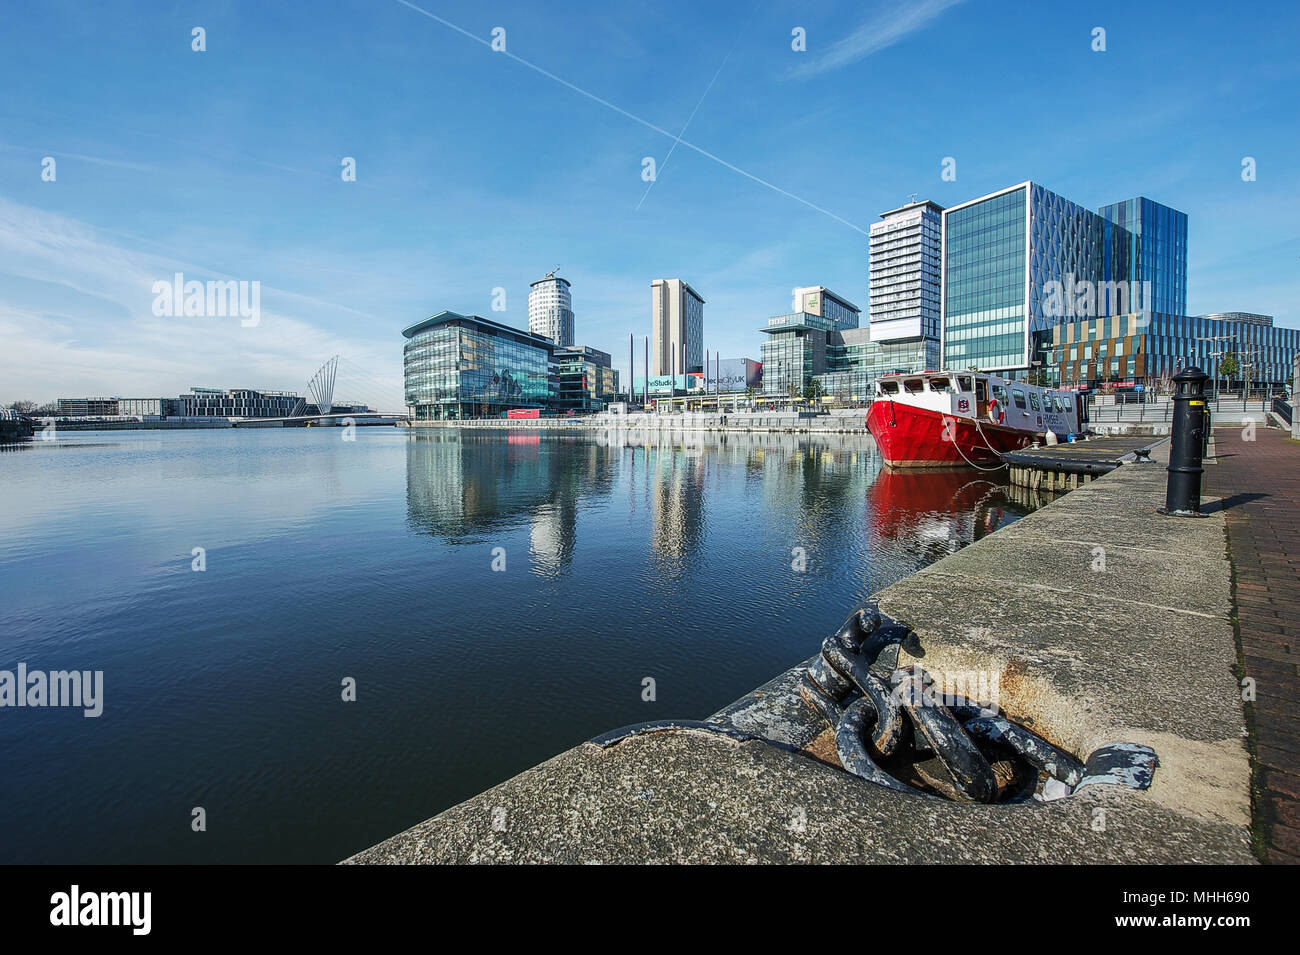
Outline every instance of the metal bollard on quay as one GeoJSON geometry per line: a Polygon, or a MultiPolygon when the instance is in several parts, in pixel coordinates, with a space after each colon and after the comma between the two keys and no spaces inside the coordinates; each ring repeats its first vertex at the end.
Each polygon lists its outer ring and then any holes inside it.
{"type": "Polygon", "coordinates": [[[1165,508],[1160,509],[1161,513],[1173,516],[1199,517],[1203,468],[1202,463],[1208,437],[1207,432],[1208,419],[1204,390],[1208,376],[1195,366],[1187,368],[1174,377],[1176,392],[1173,399],[1174,406],[1165,508]]]}

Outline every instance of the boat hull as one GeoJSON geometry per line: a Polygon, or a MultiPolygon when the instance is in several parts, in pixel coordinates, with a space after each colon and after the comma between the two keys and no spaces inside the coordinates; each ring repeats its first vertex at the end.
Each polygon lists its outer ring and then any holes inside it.
{"type": "Polygon", "coordinates": [[[23,418],[19,419],[12,419],[0,420],[0,441],[7,442],[14,442],[31,438],[34,432],[32,422],[28,419],[23,418]]]}
{"type": "Polygon", "coordinates": [[[877,399],[868,410],[867,426],[876,442],[887,465],[896,468],[924,468],[974,466],[986,467],[1001,464],[998,454],[1028,447],[1037,435],[1032,432],[1009,428],[984,421],[950,415],[885,399],[877,399]]]}

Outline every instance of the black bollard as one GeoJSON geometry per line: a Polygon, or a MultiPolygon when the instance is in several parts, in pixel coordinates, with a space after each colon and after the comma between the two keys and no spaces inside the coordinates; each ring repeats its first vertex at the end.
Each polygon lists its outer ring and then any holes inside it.
{"type": "Polygon", "coordinates": [[[1195,366],[1187,368],[1173,378],[1176,387],[1170,449],[1165,514],[1184,516],[1198,516],[1203,468],[1202,459],[1206,444],[1206,427],[1207,419],[1204,387],[1208,376],[1195,366]]]}

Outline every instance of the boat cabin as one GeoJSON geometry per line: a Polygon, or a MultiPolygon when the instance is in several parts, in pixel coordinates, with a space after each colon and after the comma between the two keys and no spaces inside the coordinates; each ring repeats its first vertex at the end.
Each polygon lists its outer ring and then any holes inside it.
{"type": "Polygon", "coordinates": [[[1050,429],[1059,435],[1081,432],[1082,413],[1074,394],[976,372],[926,372],[882,376],[875,381],[875,400],[894,401],[947,416],[976,419],[981,423],[1040,433],[1050,429]]]}

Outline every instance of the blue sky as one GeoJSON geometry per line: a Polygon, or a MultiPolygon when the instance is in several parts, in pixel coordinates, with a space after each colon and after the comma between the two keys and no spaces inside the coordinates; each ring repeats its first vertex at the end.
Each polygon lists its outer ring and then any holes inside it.
{"type": "Polygon", "coordinates": [[[1300,59],[1293,54],[1300,16],[1294,3],[1256,4],[1234,11],[1215,3],[1001,3],[979,0],[843,3],[471,3],[395,0],[47,3],[0,10],[0,358],[0,401],[81,394],[172,395],[193,385],[304,389],[307,378],[331,353],[343,354],[338,398],[400,403],[401,327],[448,307],[527,327],[527,284],[558,264],[573,286],[577,338],[627,364],[627,333],[648,334],[651,279],[682,276],[705,296],[706,348],[757,358],[765,317],[788,310],[793,286],[823,284],[866,308],[868,225],[913,192],[948,206],[1029,178],[1089,208],[1141,194],[1189,213],[1189,311],[1255,310],[1300,327],[1300,59]],[[255,328],[226,317],[155,317],[151,284],[179,270],[188,278],[260,281],[263,319],[255,328]],[[660,168],[649,194],[641,172],[648,155],[660,168]],[[342,157],[356,158],[357,182],[341,181],[342,157]],[[493,28],[504,27],[507,54],[490,49],[493,28]],[[206,30],[206,52],[191,50],[193,27],[206,30]],[[956,181],[941,181],[943,158],[956,159],[956,181]],[[1255,158],[1257,180],[1242,181],[1242,158],[1255,158]],[[807,51],[791,50],[793,28],[806,30],[807,51]],[[491,311],[495,287],[506,289],[506,311],[491,311]],[[1091,49],[1096,26],[1106,29],[1106,52],[1091,49]],[[42,181],[43,158],[55,158],[56,180],[42,181]]]}

